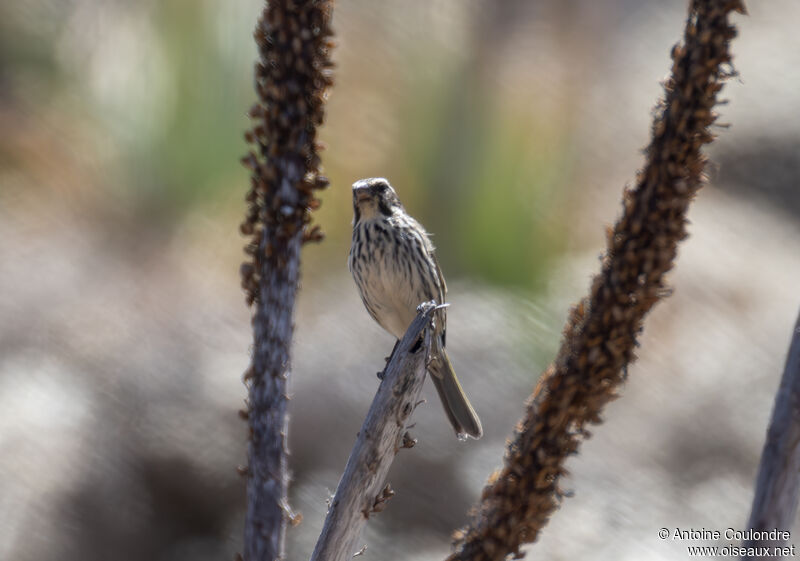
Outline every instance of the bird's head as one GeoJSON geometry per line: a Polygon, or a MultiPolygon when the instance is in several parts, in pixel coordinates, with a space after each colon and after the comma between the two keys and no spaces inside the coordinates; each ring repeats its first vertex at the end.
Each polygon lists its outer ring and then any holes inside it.
{"type": "Polygon", "coordinates": [[[402,205],[393,188],[385,178],[370,178],[357,181],[353,185],[354,224],[363,219],[368,220],[375,217],[390,216],[398,209],[403,209],[402,205]]]}

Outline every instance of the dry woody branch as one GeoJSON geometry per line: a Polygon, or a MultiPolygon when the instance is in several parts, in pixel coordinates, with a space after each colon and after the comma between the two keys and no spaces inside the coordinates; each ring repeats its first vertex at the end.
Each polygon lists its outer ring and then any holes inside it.
{"type": "MultiPolygon", "coordinates": [[[[800,486],[800,314],[798,314],[780,386],[776,396],[769,428],[760,463],[754,499],[748,527],[753,530],[768,532],[774,530],[789,530],[796,516],[800,486]]],[[[755,539],[744,542],[743,547],[773,547],[785,545],[782,540],[755,539]]]]}
{"type": "Polygon", "coordinates": [[[408,446],[410,439],[406,430],[411,415],[419,399],[426,373],[427,363],[430,352],[432,331],[430,327],[434,305],[429,303],[421,305],[417,316],[396,348],[384,372],[383,379],[362,426],[328,511],[322,531],[310,561],[349,561],[357,552],[358,540],[368,519],[384,509],[394,493],[385,480],[394,458],[400,449],[408,446]]]}
{"type": "Polygon", "coordinates": [[[672,268],[679,242],[686,237],[686,214],[689,204],[704,181],[703,171],[706,160],[700,148],[714,138],[708,129],[716,119],[713,109],[724,80],[733,74],[729,44],[737,33],[729,21],[730,12],[744,13],[744,4],[738,0],[699,0],[691,2],[682,43],[672,49],[672,72],[665,84],[665,96],[656,111],[645,167],[638,173],[636,186],[624,193],[622,216],[609,232],[601,272],[594,278],[589,295],[572,309],[557,358],[544,374],[529,402],[527,411],[507,449],[503,468],[494,474],[484,490],[471,524],[456,533],[457,548],[449,561],[484,561],[504,559],[508,554],[521,556],[520,546],[535,540],[564,495],[559,486],[566,458],[576,452],[581,441],[588,436],[587,426],[600,423],[603,407],[616,396],[629,364],[635,359],[636,338],[642,328],[643,318],[656,302],[668,293],[664,275],[672,268]]]}
{"type": "Polygon", "coordinates": [[[242,161],[251,172],[251,187],[247,195],[248,213],[240,228],[242,233],[252,239],[245,249],[250,258],[241,267],[241,278],[248,304],[256,304],[252,320],[254,341],[251,366],[244,377],[249,389],[247,417],[250,429],[249,466],[243,472],[248,476],[247,503],[243,558],[247,561],[271,561],[284,558],[286,524],[294,518],[287,501],[287,381],[289,374],[295,296],[299,279],[300,251],[303,242],[322,238],[318,228],[309,226],[311,210],[320,205],[313,192],[327,186],[327,180],[321,175],[316,132],[323,120],[326,89],[331,85],[331,6],[330,2],[277,0],[268,2],[254,32],[260,59],[255,68],[255,87],[259,100],[249,112],[255,126],[244,137],[254,148],[242,161]]]}

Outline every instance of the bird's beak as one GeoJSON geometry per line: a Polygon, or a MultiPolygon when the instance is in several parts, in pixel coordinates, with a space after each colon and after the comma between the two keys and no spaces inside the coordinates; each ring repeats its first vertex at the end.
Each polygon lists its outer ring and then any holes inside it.
{"type": "Polygon", "coordinates": [[[354,196],[357,203],[361,203],[370,199],[371,196],[368,188],[358,188],[354,190],[354,196]]]}

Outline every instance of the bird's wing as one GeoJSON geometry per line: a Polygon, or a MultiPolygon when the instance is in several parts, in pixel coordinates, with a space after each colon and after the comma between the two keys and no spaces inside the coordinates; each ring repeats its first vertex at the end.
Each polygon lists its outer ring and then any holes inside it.
{"type": "MultiPolygon", "coordinates": [[[[435,253],[431,250],[430,255],[434,264],[439,282],[440,288],[440,295],[438,304],[445,304],[447,290],[446,283],[442,271],[435,253]]],[[[446,334],[446,308],[439,309],[439,315],[442,331],[442,345],[445,346],[446,334]]]]}
{"type": "Polygon", "coordinates": [[[432,250],[430,253],[432,259],[434,263],[440,286],[440,293],[441,299],[440,304],[443,304],[446,297],[447,289],[445,280],[440,266],[436,255],[432,250]]]}

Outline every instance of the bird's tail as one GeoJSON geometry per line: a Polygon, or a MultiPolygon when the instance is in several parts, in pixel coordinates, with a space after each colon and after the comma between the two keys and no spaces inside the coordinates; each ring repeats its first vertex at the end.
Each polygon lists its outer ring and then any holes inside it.
{"type": "Polygon", "coordinates": [[[445,349],[437,349],[438,355],[434,357],[429,367],[430,374],[448,418],[459,438],[471,437],[477,439],[482,436],[482,427],[479,419],[459,383],[445,349]]]}

